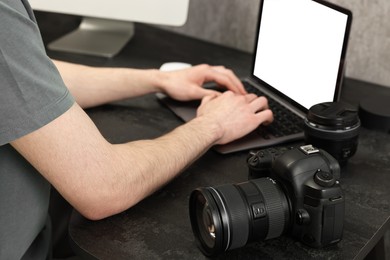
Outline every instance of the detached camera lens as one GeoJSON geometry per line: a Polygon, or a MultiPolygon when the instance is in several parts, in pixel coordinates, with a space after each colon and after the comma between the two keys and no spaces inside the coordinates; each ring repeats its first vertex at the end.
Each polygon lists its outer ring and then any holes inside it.
{"type": "Polygon", "coordinates": [[[200,249],[207,256],[216,256],[221,253],[228,250],[241,247],[254,240],[263,240],[277,237],[281,235],[288,227],[290,215],[289,205],[286,197],[279,185],[269,178],[261,178],[238,184],[229,184],[216,187],[200,188],[193,191],[190,197],[190,214],[192,229],[200,249]]]}
{"type": "Polygon", "coordinates": [[[332,155],[342,165],[346,163],[350,157],[354,155],[358,146],[358,138],[360,126],[360,122],[357,111],[356,109],[344,103],[338,102],[326,102],[324,103],[316,104],[310,108],[304,121],[305,143],[314,145],[315,147],[323,149],[332,155]]]}

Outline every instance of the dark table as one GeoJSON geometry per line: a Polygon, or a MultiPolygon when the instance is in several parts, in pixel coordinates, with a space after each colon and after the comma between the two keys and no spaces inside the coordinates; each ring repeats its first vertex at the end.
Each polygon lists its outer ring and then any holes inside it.
{"type": "MultiPolygon", "coordinates": [[[[77,254],[88,259],[201,259],[205,258],[196,247],[190,225],[188,210],[188,200],[191,191],[198,187],[247,181],[246,152],[222,155],[210,150],[188,168],[178,177],[163,188],[137,205],[122,213],[100,221],[88,221],[74,211],[69,230],[72,245],[77,254]]],[[[341,183],[345,195],[346,203],[344,232],[342,241],[334,246],[320,250],[310,248],[292,239],[287,235],[272,240],[255,242],[243,248],[227,252],[219,258],[224,259],[362,259],[368,256],[384,257],[384,235],[390,226],[390,212],[389,208],[390,192],[390,134],[362,128],[359,139],[359,147],[355,156],[349,160],[348,165],[343,169],[341,183]]],[[[231,68],[241,77],[249,74],[251,63],[250,54],[204,42],[151,27],[137,24],[135,37],[118,56],[112,59],[107,59],[78,55],[49,52],[51,57],[63,60],[98,66],[117,66],[143,68],[157,68],[165,61],[180,61],[195,64],[202,63],[221,64],[231,68]]],[[[112,143],[126,142],[131,140],[155,138],[168,132],[182,123],[151,94],[143,97],[110,104],[87,110],[87,112],[105,137],[112,143]]],[[[367,96],[374,94],[389,94],[390,90],[376,85],[351,79],[345,79],[342,95],[342,99],[354,105],[367,96]]],[[[39,21],[43,21],[41,29],[45,42],[51,40],[78,23],[77,18],[65,16],[58,18],[38,14],[39,21]],[[49,23],[45,23],[45,19],[51,19],[49,23]],[[54,31],[50,26],[57,26],[54,31]]]]}

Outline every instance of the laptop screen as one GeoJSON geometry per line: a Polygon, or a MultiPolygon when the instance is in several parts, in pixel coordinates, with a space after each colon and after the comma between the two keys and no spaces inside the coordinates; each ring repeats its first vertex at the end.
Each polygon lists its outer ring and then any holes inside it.
{"type": "Polygon", "coordinates": [[[253,71],[254,76],[307,109],[318,103],[332,101],[335,97],[335,90],[341,77],[343,62],[350,24],[348,18],[351,14],[325,5],[315,1],[307,0],[263,0],[259,28],[253,71]]]}

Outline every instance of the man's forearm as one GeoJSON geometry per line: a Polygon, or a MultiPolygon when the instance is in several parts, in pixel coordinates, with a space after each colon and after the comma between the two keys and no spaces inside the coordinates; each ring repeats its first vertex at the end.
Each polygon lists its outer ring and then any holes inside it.
{"type": "Polygon", "coordinates": [[[87,115],[75,104],[71,109],[47,125],[13,142],[12,145],[73,205],[80,213],[91,219],[100,219],[120,212],[134,205],[157,189],[164,185],[173,178],[211,146],[221,135],[218,125],[214,125],[207,117],[198,118],[187,124],[179,127],[170,133],[154,140],[146,140],[114,145],[110,144],[103,138],[87,115]]]}
{"type": "Polygon", "coordinates": [[[159,76],[160,74],[158,70],[142,70],[122,68],[104,68],[92,67],[53,60],[53,61],[60,73],[66,85],[78,103],[83,108],[92,107],[114,101],[160,91],[159,86],[159,76]]]}
{"type": "Polygon", "coordinates": [[[208,122],[203,118],[197,118],[187,124],[181,126],[166,135],[153,140],[142,140],[113,146],[116,154],[117,164],[121,164],[121,168],[130,174],[126,175],[127,183],[123,183],[129,193],[124,195],[125,203],[122,207],[117,209],[119,212],[132,206],[170,181],[212,146],[220,136],[219,130],[217,126],[213,126],[213,122],[208,122]]]}

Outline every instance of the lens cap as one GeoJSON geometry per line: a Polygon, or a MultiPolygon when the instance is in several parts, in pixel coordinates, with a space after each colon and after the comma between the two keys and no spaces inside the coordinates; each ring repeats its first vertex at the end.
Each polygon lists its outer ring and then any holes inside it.
{"type": "Polygon", "coordinates": [[[324,103],[316,104],[309,109],[307,116],[307,120],[311,123],[322,126],[327,127],[334,129],[344,129],[349,127],[354,126],[359,123],[359,119],[357,109],[345,103],[339,102],[326,102],[324,103]]]}

